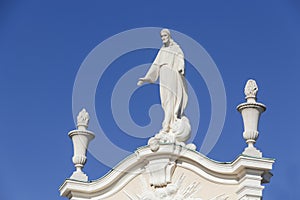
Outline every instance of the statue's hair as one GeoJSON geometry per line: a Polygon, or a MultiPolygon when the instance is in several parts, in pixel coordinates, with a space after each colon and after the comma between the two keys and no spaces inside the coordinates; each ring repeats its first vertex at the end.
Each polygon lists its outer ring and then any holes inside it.
{"type": "Polygon", "coordinates": [[[162,29],[160,33],[166,32],[164,33],[167,33],[171,38],[171,34],[169,30],[169,29],[163,28],[165,29],[162,29]]]}
{"type": "Polygon", "coordinates": [[[178,44],[173,40],[169,29],[163,28],[165,29],[162,29],[160,33],[162,34],[164,32],[168,34],[170,38],[170,45],[173,45],[176,44],[174,45],[178,44]]]}

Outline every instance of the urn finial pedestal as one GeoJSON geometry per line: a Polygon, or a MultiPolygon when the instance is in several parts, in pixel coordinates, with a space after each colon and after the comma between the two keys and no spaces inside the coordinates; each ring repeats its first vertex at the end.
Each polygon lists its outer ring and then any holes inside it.
{"type": "Polygon", "coordinates": [[[256,95],[258,91],[257,83],[253,80],[248,80],[246,84],[244,92],[246,96],[246,98],[245,96],[246,102],[241,104],[237,106],[237,110],[241,113],[243,119],[244,127],[243,137],[248,145],[245,149],[243,153],[245,155],[256,157],[262,157],[262,154],[254,145],[259,135],[258,128],[259,120],[261,113],[262,113],[266,110],[266,106],[264,104],[256,102],[256,95]]]}
{"type": "Polygon", "coordinates": [[[84,108],[82,111],[78,114],[77,119],[77,129],[69,132],[69,136],[72,140],[73,144],[74,154],[72,158],[72,160],[76,169],[73,173],[70,178],[71,179],[82,181],[88,181],[88,177],[82,170],[85,164],[87,159],[86,157],[86,153],[88,146],[89,142],[96,136],[92,132],[87,130],[88,126],[89,119],[89,115],[84,108]]]}

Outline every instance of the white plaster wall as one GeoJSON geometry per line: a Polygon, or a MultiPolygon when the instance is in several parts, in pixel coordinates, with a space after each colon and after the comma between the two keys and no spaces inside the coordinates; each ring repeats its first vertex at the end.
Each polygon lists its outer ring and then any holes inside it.
{"type": "MultiPolygon", "coordinates": [[[[208,180],[196,173],[192,171],[179,166],[177,166],[174,172],[172,182],[176,181],[183,173],[185,177],[181,186],[182,190],[186,188],[195,181],[199,183],[198,190],[193,197],[198,198],[205,200],[212,200],[219,196],[224,195],[221,197],[227,197],[227,200],[235,200],[238,198],[235,192],[239,189],[237,184],[229,184],[215,183],[208,180]]],[[[146,190],[153,190],[148,183],[149,183],[149,177],[146,173],[137,176],[120,190],[115,194],[104,200],[114,200],[118,199],[123,200],[131,200],[126,196],[125,191],[131,195],[137,194],[138,195],[142,194],[146,190]],[[144,181],[147,185],[143,184],[144,181]]]]}

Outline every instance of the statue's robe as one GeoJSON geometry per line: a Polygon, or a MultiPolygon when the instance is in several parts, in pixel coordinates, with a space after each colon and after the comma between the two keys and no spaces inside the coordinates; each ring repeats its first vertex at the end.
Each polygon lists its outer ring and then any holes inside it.
{"type": "Polygon", "coordinates": [[[160,82],[160,94],[161,104],[164,111],[164,120],[162,125],[163,127],[162,131],[168,132],[175,121],[183,116],[184,109],[186,108],[188,97],[187,92],[187,88],[184,75],[185,68],[184,61],[184,56],[182,51],[180,47],[175,43],[167,47],[162,47],[159,51],[153,63],[144,78],[153,83],[159,78],[160,82]]]}

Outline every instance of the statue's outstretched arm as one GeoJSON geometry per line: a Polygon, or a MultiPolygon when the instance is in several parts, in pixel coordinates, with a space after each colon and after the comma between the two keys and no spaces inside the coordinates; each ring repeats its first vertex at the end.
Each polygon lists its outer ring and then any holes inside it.
{"type": "Polygon", "coordinates": [[[142,78],[139,78],[139,80],[137,84],[139,86],[143,84],[145,82],[150,82],[151,83],[152,82],[151,79],[145,78],[146,77],[142,78]]]}

